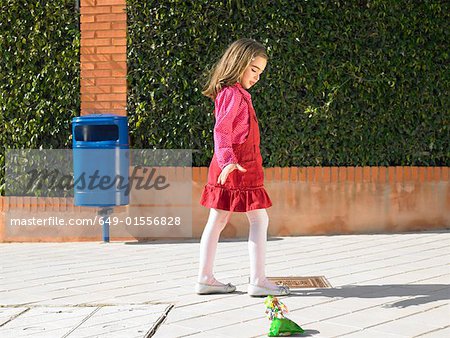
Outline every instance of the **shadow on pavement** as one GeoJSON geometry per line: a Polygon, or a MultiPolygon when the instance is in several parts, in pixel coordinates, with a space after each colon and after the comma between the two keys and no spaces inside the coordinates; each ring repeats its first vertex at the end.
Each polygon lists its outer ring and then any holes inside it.
{"type": "MultiPolygon", "coordinates": [[[[200,239],[196,238],[175,238],[171,239],[144,239],[136,241],[132,241],[124,242],[125,245],[142,245],[169,244],[192,243],[200,243],[200,239]]],[[[249,238],[220,238],[219,242],[247,242],[249,238]]],[[[270,237],[267,241],[278,241],[283,240],[283,238],[275,237],[270,237]]]]}
{"type": "Polygon", "coordinates": [[[321,333],[320,332],[320,331],[315,330],[305,329],[303,333],[301,334],[292,335],[289,337],[308,337],[313,336],[321,333]]]}
{"type": "Polygon", "coordinates": [[[291,290],[291,296],[320,296],[334,298],[372,298],[395,297],[412,297],[409,299],[404,299],[384,306],[386,307],[397,307],[402,308],[410,306],[419,305],[437,301],[450,299],[450,285],[446,284],[423,284],[419,285],[397,284],[390,284],[386,285],[351,285],[335,288],[310,290],[291,290]]]}

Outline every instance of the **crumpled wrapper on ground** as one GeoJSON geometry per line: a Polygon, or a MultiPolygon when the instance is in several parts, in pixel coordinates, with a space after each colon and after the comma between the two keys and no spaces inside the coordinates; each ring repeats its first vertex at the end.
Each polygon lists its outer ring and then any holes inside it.
{"type": "Polygon", "coordinates": [[[271,322],[271,326],[268,335],[269,337],[286,336],[303,333],[304,331],[299,325],[284,316],[288,311],[287,307],[275,297],[269,295],[265,300],[266,311],[265,312],[267,316],[271,322]]]}

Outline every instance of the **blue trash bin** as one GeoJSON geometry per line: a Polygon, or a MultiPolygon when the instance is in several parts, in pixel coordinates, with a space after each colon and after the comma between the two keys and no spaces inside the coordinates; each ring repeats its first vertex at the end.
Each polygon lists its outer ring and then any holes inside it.
{"type": "Polygon", "coordinates": [[[74,204],[78,206],[101,207],[109,207],[129,204],[129,158],[128,125],[126,117],[109,114],[93,114],[73,118],[72,123],[73,149],[74,183],[74,204]]]}

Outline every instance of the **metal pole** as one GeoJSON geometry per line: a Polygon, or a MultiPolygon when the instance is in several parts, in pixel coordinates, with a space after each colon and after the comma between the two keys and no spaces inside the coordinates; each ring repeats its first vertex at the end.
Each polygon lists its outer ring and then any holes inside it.
{"type": "Polygon", "coordinates": [[[100,222],[102,225],[102,236],[103,242],[108,243],[110,240],[109,229],[110,223],[110,219],[109,215],[113,212],[113,208],[109,207],[105,207],[99,209],[98,214],[100,217],[100,222]]]}

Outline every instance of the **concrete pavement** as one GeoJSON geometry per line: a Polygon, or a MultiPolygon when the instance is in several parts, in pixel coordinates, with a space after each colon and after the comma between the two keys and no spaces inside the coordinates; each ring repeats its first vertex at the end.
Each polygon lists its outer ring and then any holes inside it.
{"type": "MultiPolygon", "coordinates": [[[[0,337],[262,337],[266,336],[271,323],[265,318],[263,298],[250,298],[246,292],[249,270],[247,243],[245,239],[219,242],[216,263],[216,279],[237,285],[237,292],[226,295],[199,296],[193,293],[198,267],[199,241],[158,241],[143,243],[20,243],[0,244],[1,263],[0,290],[0,337]]],[[[289,317],[307,330],[303,336],[316,337],[450,337],[450,231],[413,233],[269,238],[267,250],[267,276],[325,276],[333,288],[293,290],[293,295],[281,298],[290,311],[289,317]]]]}

